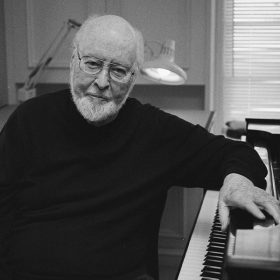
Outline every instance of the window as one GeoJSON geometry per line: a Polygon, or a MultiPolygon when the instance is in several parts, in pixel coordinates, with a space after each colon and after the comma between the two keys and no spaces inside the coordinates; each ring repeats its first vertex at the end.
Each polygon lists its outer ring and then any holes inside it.
{"type": "Polygon", "coordinates": [[[223,28],[224,30],[223,43],[223,116],[224,122],[230,120],[243,120],[247,117],[262,118],[280,118],[280,1],[261,0],[224,0],[224,17],[223,28]]]}

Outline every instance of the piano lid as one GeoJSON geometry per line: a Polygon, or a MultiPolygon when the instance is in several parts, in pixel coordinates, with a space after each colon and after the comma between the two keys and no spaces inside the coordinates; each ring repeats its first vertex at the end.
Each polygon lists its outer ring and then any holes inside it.
{"type": "Polygon", "coordinates": [[[273,134],[280,134],[280,119],[262,119],[246,118],[246,129],[247,133],[253,130],[256,131],[261,131],[273,134]]]}

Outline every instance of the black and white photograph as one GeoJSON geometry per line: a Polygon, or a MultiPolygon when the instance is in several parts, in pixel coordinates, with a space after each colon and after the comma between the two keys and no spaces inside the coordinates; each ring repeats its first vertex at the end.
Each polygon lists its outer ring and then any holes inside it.
{"type": "Polygon", "coordinates": [[[0,0],[0,280],[280,280],[280,0],[0,0]]]}

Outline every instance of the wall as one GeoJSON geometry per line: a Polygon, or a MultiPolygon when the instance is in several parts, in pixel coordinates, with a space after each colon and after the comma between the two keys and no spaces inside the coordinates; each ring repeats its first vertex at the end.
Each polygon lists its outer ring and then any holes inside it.
{"type": "Polygon", "coordinates": [[[4,1],[0,0],[0,51],[0,66],[1,64],[0,71],[0,107],[5,104],[7,103],[7,91],[8,93],[7,86],[7,78],[6,59],[6,51],[5,32],[4,12],[4,1]]]}
{"type": "Polygon", "coordinates": [[[156,84],[137,84],[131,93],[131,97],[135,97],[144,103],[149,103],[160,108],[164,110],[180,111],[197,109],[195,110],[203,110],[205,106],[204,99],[205,94],[205,90],[204,86],[200,85],[189,85],[171,86],[156,84]]]}
{"type": "MultiPolygon", "coordinates": [[[[188,78],[187,85],[195,85],[204,86],[205,92],[202,102],[208,110],[209,104],[208,87],[209,79],[208,70],[209,50],[208,46],[209,32],[210,1],[204,0],[177,0],[173,1],[167,0],[142,0],[140,6],[138,0],[98,0],[94,1],[86,0],[77,1],[73,0],[5,0],[5,7],[6,19],[8,67],[9,103],[17,103],[17,90],[27,77],[27,73],[31,71],[57,34],[63,23],[70,18],[82,22],[89,14],[98,13],[108,13],[122,15],[143,32],[144,37],[155,50],[159,45],[150,41],[162,41],[173,38],[176,42],[176,54],[175,61],[183,67],[188,69],[188,78]]],[[[63,43],[61,48],[49,66],[40,78],[40,82],[46,84],[66,84],[68,80],[68,66],[71,53],[71,40],[75,32],[73,29],[63,43]]],[[[140,77],[137,81],[138,84],[146,84],[153,83],[140,77]]]]}

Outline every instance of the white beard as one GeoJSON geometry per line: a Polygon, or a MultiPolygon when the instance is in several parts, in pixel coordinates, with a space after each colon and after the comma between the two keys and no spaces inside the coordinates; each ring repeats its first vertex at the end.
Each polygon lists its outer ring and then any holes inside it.
{"type": "Polygon", "coordinates": [[[125,102],[125,100],[120,104],[118,105],[111,101],[107,103],[103,104],[96,102],[90,97],[84,96],[85,97],[80,97],[71,90],[73,100],[78,110],[85,119],[90,122],[97,125],[109,122],[114,119],[125,102]]]}
{"type": "Polygon", "coordinates": [[[118,113],[122,107],[125,103],[133,87],[134,82],[132,82],[126,94],[122,100],[118,104],[113,99],[107,102],[103,102],[95,99],[88,96],[79,96],[79,93],[76,93],[74,89],[73,78],[73,69],[71,69],[70,74],[70,87],[73,101],[81,115],[89,122],[97,126],[100,126],[108,123],[112,121],[117,117],[118,113]]]}

